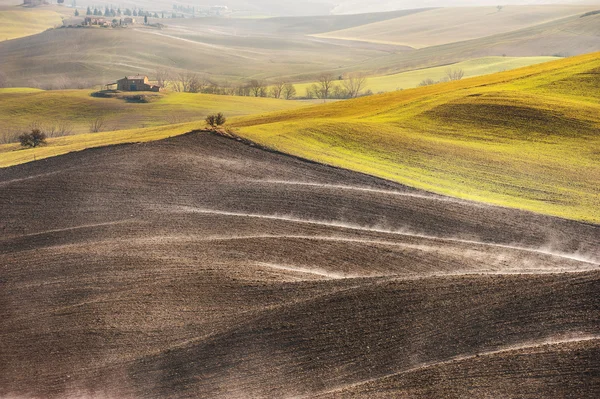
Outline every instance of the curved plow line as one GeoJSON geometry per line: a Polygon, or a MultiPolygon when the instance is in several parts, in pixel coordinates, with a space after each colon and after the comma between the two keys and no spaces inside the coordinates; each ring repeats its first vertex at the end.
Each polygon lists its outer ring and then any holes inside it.
{"type": "MultiPolygon", "coordinates": [[[[351,384],[346,385],[330,390],[317,393],[317,397],[320,396],[338,392],[375,382],[426,369],[433,367],[440,366],[472,359],[482,356],[489,356],[526,349],[533,349],[542,347],[548,345],[558,345],[581,342],[600,340],[600,335],[585,335],[587,336],[559,339],[549,338],[545,340],[537,342],[510,346],[495,350],[481,352],[470,355],[459,355],[443,361],[427,363],[401,371],[351,384]]],[[[309,396],[296,397],[296,399],[302,399],[310,397],[315,397],[315,393],[309,396]]]]}
{"type": "Polygon", "coordinates": [[[414,233],[388,230],[334,222],[330,222],[307,219],[302,219],[291,217],[271,215],[249,214],[236,212],[213,210],[203,209],[186,206],[175,207],[182,212],[202,214],[209,214],[238,217],[285,221],[290,222],[340,228],[358,231],[363,231],[412,237],[445,242],[452,242],[509,249],[528,252],[553,256],[589,264],[600,267],[600,263],[567,254],[550,252],[538,249],[491,243],[453,238],[446,238],[414,233]]]}
{"type": "Polygon", "coordinates": [[[485,206],[487,205],[463,200],[457,198],[437,196],[433,194],[429,195],[398,191],[372,188],[355,186],[330,184],[293,181],[265,180],[256,180],[252,182],[260,184],[275,184],[297,186],[301,186],[332,189],[355,191],[381,194],[424,199],[449,202],[467,203],[480,206],[485,206]]]}

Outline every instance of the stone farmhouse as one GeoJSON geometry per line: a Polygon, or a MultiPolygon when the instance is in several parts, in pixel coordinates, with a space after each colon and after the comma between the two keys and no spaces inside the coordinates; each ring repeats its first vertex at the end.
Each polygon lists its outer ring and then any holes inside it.
{"type": "Polygon", "coordinates": [[[117,90],[124,91],[145,91],[160,92],[161,87],[157,85],[150,84],[147,76],[139,75],[134,76],[128,76],[124,78],[116,81],[117,90]]]}
{"type": "Polygon", "coordinates": [[[112,24],[105,19],[106,18],[98,17],[88,17],[90,16],[84,18],[84,25],[93,26],[93,25],[102,26],[108,26],[112,24]]]}

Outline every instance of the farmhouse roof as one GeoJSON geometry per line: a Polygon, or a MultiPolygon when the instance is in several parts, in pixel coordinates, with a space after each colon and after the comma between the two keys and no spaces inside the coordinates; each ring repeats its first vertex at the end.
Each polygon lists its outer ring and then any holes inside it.
{"type": "Polygon", "coordinates": [[[133,75],[131,76],[127,76],[124,78],[119,80],[127,79],[128,80],[133,80],[144,79],[148,77],[145,75],[133,75]]]}

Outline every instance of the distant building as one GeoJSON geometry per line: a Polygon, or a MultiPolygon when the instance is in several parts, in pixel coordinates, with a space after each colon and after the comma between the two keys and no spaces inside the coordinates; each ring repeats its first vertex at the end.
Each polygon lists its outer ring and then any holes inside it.
{"type": "Polygon", "coordinates": [[[135,18],[128,17],[124,17],[126,18],[123,18],[122,22],[124,23],[122,24],[135,24],[135,18]]]}
{"type": "Polygon", "coordinates": [[[160,86],[150,84],[147,76],[137,75],[135,76],[128,76],[116,82],[117,86],[117,90],[124,91],[147,91],[160,92],[160,86]]]}
{"type": "Polygon", "coordinates": [[[109,24],[109,22],[107,22],[105,18],[98,17],[92,16],[86,16],[84,20],[84,24],[89,26],[96,25],[100,26],[109,24]]]}
{"type": "Polygon", "coordinates": [[[31,7],[40,5],[45,4],[47,4],[48,3],[44,0],[24,0],[24,5],[27,6],[31,7]]]}

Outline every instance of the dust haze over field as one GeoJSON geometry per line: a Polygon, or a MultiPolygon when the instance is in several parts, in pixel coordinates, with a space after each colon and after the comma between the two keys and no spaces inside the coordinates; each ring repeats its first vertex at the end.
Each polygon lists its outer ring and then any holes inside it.
{"type": "Polygon", "coordinates": [[[16,0],[0,0],[0,398],[31,399],[128,398],[404,398],[600,399],[600,6],[597,1],[379,0],[185,0],[130,0],[116,4],[80,0],[30,6],[16,0]],[[143,74],[158,92],[131,93],[139,87],[113,84],[118,78],[143,74]],[[83,22],[92,9],[109,20],[83,22]],[[36,147],[23,132],[48,138],[36,147]],[[216,113],[227,122],[215,127],[216,113]]]}
{"type": "Polygon", "coordinates": [[[432,397],[444,392],[455,398],[468,396],[563,397],[568,390],[580,398],[593,398],[599,393],[598,378],[600,258],[600,226],[438,196],[364,175],[307,162],[206,133],[197,133],[150,143],[99,148],[0,170],[0,240],[1,294],[0,396],[10,397],[379,397],[432,397]]]}

